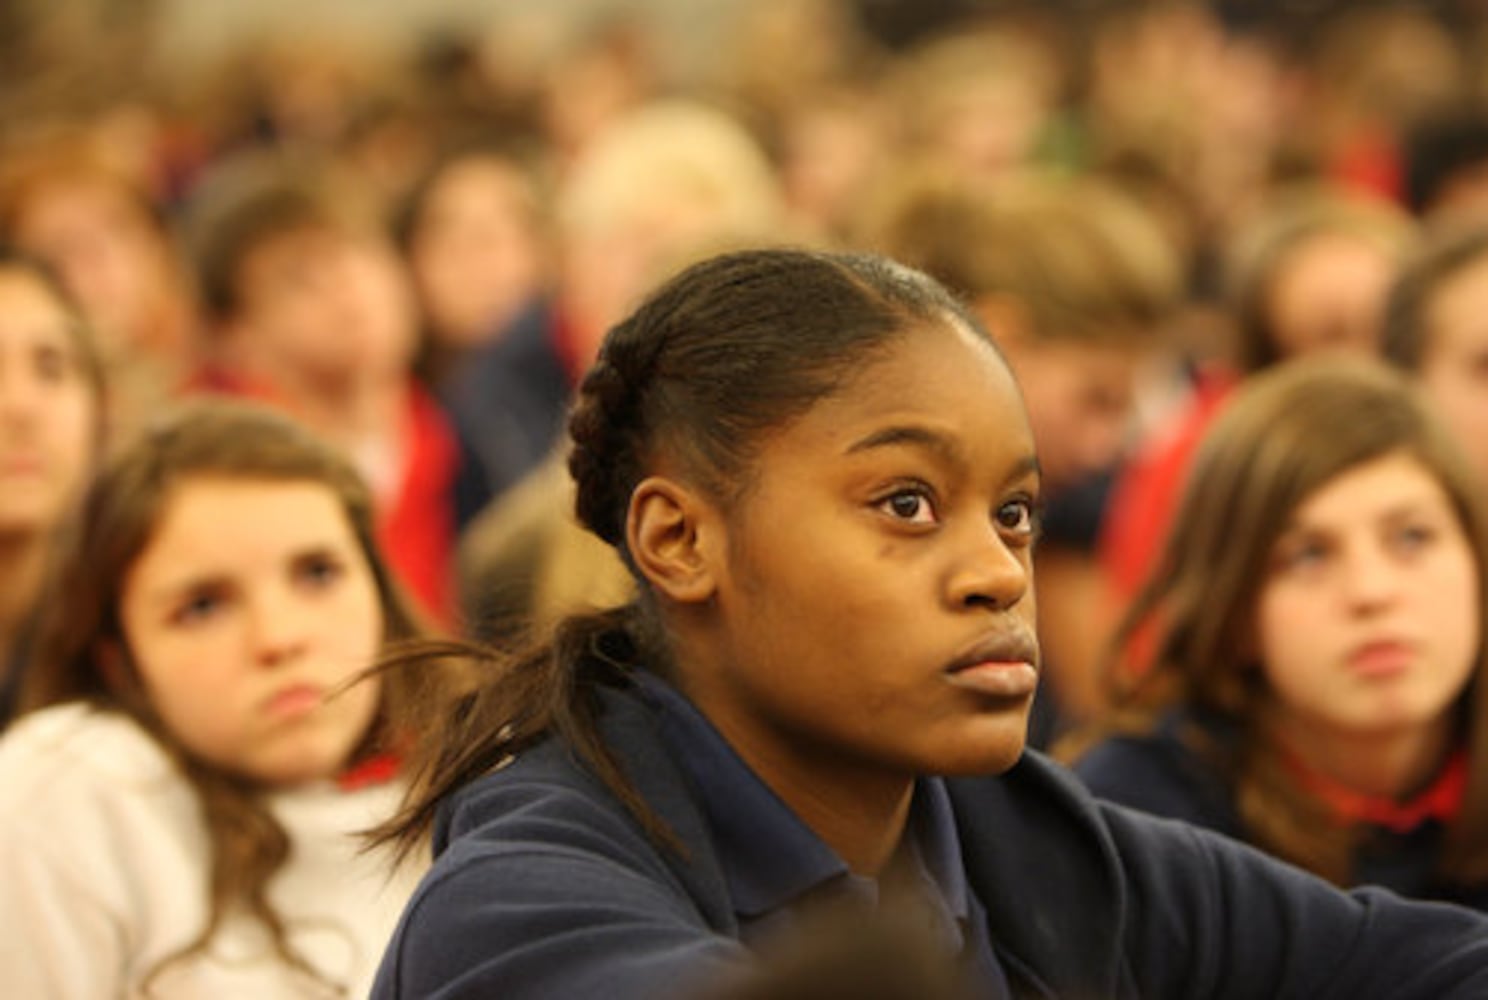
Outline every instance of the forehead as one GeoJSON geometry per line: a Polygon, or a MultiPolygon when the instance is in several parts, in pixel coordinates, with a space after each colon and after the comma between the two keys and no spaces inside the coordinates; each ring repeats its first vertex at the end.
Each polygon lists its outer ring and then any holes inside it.
{"type": "Polygon", "coordinates": [[[1020,391],[1009,367],[989,341],[957,323],[916,326],[886,343],[876,355],[784,431],[797,441],[837,449],[880,427],[921,425],[960,442],[962,447],[979,448],[1001,447],[1021,454],[1032,453],[1032,436],[1020,391]]]}
{"type": "Polygon", "coordinates": [[[42,334],[57,340],[71,341],[71,315],[54,293],[38,276],[19,269],[7,268],[0,264],[0,335],[11,336],[24,333],[30,335],[42,334]]]}
{"type": "Polygon", "coordinates": [[[187,477],[173,486],[163,498],[149,547],[179,547],[203,553],[257,552],[274,545],[322,544],[351,537],[351,524],[343,506],[331,487],[314,481],[204,475],[187,477]]]}
{"type": "Polygon", "coordinates": [[[1432,335],[1426,346],[1439,346],[1438,342],[1458,345],[1466,343],[1488,343],[1488,319],[1484,319],[1488,300],[1488,248],[1480,255],[1443,279],[1428,304],[1428,318],[1432,324],[1432,335]]]}
{"type": "Polygon", "coordinates": [[[1397,451],[1353,466],[1337,474],[1302,499],[1293,514],[1293,524],[1300,524],[1367,520],[1405,508],[1418,509],[1428,506],[1450,506],[1447,489],[1440,477],[1417,456],[1403,451],[1397,451]]]}

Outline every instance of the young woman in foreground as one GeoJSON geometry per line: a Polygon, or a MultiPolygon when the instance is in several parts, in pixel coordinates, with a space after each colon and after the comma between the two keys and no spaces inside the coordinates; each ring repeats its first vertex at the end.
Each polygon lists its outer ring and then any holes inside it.
{"type": "Polygon", "coordinates": [[[833,906],[913,910],[980,995],[1079,997],[1471,996],[1488,988],[1488,923],[1468,910],[1345,893],[1228,841],[1097,804],[1065,773],[1022,747],[1038,666],[1029,568],[1040,496],[1036,455],[1017,386],[983,330],[929,278],[879,259],[772,249],[725,255],[684,270],[610,333],[571,419],[578,517],[634,567],[642,590],[636,605],[561,624],[553,641],[510,663],[492,656],[490,681],[444,713],[405,813],[391,831],[413,836],[432,825],[437,860],[406,911],[380,969],[374,998],[658,998],[696,996],[749,967],[833,906]]]}

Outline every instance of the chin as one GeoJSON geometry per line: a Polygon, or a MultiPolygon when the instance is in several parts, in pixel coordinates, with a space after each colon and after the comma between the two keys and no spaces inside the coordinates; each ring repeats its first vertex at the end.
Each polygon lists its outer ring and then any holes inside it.
{"type": "Polygon", "coordinates": [[[1016,732],[1010,733],[999,739],[988,739],[984,733],[980,739],[967,738],[958,741],[954,747],[934,755],[924,772],[948,777],[993,776],[1001,774],[1013,767],[1021,758],[1026,746],[1025,730],[1020,727],[1016,732]]]}
{"type": "Polygon", "coordinates": [[[331,747],[321,743],[299,742],[292,746],[286,745],[250,764],[251,777],[267,785],[278,787],[290,787],[332,778],[337,775],[350,755],[350,748],[331,747]]]}

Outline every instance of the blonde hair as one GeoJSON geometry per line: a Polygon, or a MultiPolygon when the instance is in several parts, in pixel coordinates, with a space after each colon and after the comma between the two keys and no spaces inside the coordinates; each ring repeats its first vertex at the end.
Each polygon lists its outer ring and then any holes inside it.
{"type": "Polygon", "coordinates": [[[1181,263],[1168,237],[1143,205],[1111,183],[1091,177],[1075,177],[1035,171],[1018,173],[994,182],[979,181],[934,165],[909,165],[863,215],[857,237],[862,244],[929,273],[968,301],[991,295],[1013,297],[1027,313],[1035,337],[1092,342],[1145,341],[1177,309],[1182,285],[1181,263]]]}
{"type": "Polygon", "coordinates": [[[577,160],[558,197],[557,216],[561,230],[588,232],[616,229],[664,204],[694,206],[716,219],[719,230],[748,231],[766,229],[783,215],[783,204],[773,169],[759,144],[741,124],[723,111],[697,101],[674,99],[655,101],[632,112],[605,130],[577,160]]]}

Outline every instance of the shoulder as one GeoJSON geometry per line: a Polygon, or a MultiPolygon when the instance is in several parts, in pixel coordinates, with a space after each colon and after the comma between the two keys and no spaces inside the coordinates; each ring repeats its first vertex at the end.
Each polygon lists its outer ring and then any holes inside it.
{"type": "Polygon", "coordinates": [[[97,785],[101,791],[111,787],[170,782],[177,772],[162,748],[138,723],[120,713],[73,702],[40,710],[21,717],[0,739],[0,815],[15,801],[35,802],[37,798],[55,794],[60,788],[78,784],[97,785]]]}
{"type": "Polygon", "coordinates": [[[12,845],[34,843],[53,849],[70,841],[111,841],[118,847],[124,840],[145,851],[149,843],[196,844],[202,835],[198,801],[194,789],[151,735],[126,715],[81,704],[68,704],[26,714],[0,740],[0,834],[12,845]]]}
{"type": "Polygon", "coordinates": [[[1239,837],[1243,828],[1235,809],[1230,780],[1216,765],[1190,747],[1170,724],[1144,736],[1113,736],[1095,745],[1071,766],[1075,775],[1098,797],[1156,815],[1188,821],[1239,837]]]}
{"type": "Polygon", "coordinates": [[[1389,893],[1368,889],[1349,894],[1228,837],[1179,820],[1164,819],[1095,798],[1067,770],[1030,752],[1002,778],[963,780],[956,804],[969,878],[984,902],[994,936],[1020,963],[1048,981],[1058,995],[1218,996],[1253,997],[1334,995],[1477,996],[1488,977],[1488,925],[1466,908],[1412,905],[1389,893]],[[1419,976],[1421,965],[1433,966],[1429,976],[1419,976]]]}
{"type": "Polygon", "coordinates": [[[651,757],[660,747],[655,735],[631,733],[636,705],[610,698],[607,705],[605,733],[637,791],[679,841],[680,852],[662,844],[559,742],[550,738],[458,792],[442,809],[435,837],[436,860],[411,900],[384,960],[376,996],[425,996],[462,982],[474,997],[487,987],[506,996],[594,997],[656,995],[657,988],[695,969],[736,958],[739,946],[733,939],[728,900],[701,817],[687,803],[688,792],[675,767],[651,757]]]}

